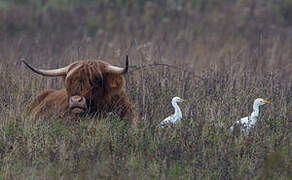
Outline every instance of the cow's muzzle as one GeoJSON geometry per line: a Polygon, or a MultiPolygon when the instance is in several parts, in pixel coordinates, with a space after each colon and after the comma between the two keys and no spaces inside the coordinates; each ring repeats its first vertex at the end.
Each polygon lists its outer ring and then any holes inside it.
{"type": "Polygon", "coordinates": [[[69,98],[69,107],[72,112],[77,114],[85,112],[87,110],[87,106],[86,99],[83,97],[81,96],[75,95],[70,97],[69,98]]]}

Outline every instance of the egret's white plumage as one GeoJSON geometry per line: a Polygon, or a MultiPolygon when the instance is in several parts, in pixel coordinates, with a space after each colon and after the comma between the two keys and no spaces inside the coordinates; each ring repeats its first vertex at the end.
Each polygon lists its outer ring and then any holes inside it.
{"type": "Polygon", "coordinates": [[[175,111],[174,114],[173,114],[170,116],[164,119],[160,124],[160,125],[164,125],[170,123],[176,123],[180,121],[182,117],[182,113],[177,103],[183,102],[186,100],[179,98],[181,97],[174,97],[172,100],[172,106],[173,106],[175,111]]]}
{"type": "Polygon", "coordinates": [[[250,116],[242,118],[234,123],[230,128],[231,131],[233,132],[236,126],[239,126],[240,130],[246,134],[248,134],[250,129],[254,126],[257,120],[259,113],[259,106],[270,103],[272,102],[265,100],[261,98],[256,98],[253,105],[253,111],[250,116]]]}

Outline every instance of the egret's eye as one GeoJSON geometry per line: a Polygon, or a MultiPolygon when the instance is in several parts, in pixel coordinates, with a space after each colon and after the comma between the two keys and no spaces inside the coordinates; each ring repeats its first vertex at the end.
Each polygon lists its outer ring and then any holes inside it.
{"type": "Polygon", "coordinates": [[[102,79],[96,76],[91,80],[90,81],[90,85],[94,87],[101,86],[102,84],[102,79]]]}

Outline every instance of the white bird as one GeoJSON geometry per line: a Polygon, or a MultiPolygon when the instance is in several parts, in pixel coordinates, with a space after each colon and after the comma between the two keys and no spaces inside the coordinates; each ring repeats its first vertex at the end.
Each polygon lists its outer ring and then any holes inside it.
{"type": "Polygon", "coordinates": [[[233,132],[235,128],[239,126],[240,130],[246,134],[246,136],[249,132],[249,131],[255,124],[259,115],[259,106],[266,104],[271,103],[271,101],[268,101],[261,98],[256,98],[253,105],[253,111],[250,116],[242,118],[234,123],[230,128],[231,131],[233,132]]]}
{"type": "Polygon", "coordinates": [[[187,100],[183,99],[179,98],[181,97],[174,97],[172,100],[172,106],[174,107],[175,113],[168,117],[163,120],[160,124],[161,125],[165,125],[169,123],[175,123],[181,120],[182,116],[182,113],[177,103],[183,102],[187,100]]]}

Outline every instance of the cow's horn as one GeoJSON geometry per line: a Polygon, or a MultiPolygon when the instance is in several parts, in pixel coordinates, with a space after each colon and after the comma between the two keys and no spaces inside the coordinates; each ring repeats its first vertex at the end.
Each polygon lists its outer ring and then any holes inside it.
{"type": "Polygon", "coordinates": [[[123,68],[115,66],[110,65],[106,67],[106,72],[112,73],[123,74],[127,73],[128,69],[128,55],[126,55],[126,66],[123,68]]]}
{"type": "Polygon", "coordinates": [[[34,67],[29,64],[22,58],[21,61],[30,69],[34,72],[41,75],[45,76],[49,76],[53,77],[58,76],[64,76],[66,75],[70,65],[63,68],[56,69],[50,70],[48,70],[38,69],[34,67]]]}

